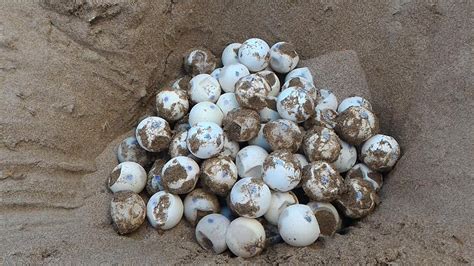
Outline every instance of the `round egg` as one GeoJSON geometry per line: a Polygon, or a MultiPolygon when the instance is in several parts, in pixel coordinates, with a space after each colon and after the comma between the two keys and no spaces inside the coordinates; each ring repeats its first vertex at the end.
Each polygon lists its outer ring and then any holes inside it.
{"type": "Polygon", "coordinates": [[[187,221],[193,226],[194,226],[205,216],[212,213],[219,213],[220,209],[219,201],[215,195],[202,189],[198,188],[188,193],[184,200],[184,215],[187,221]]]}
{"type": "Polygon", "coordinates": [[[198,175],[200,170],[198,164],[192,159],[188,157],[184,156],[178,156],[170,160],[163,166],[161,176],[161,183],[164,189],[174,194],[184,194],[188,193],[193,190],[198,180],[198,175]]]}
{"type": "Polygon", "coordinates": [[[240,149],[240,146],[238,142],[229,140],[229,139],[225,133],[224,131],[224,145],[220,155],[225,156],[227,156],[234,160],[235,160],[236,157],[240,149]]]}
{"type": "Polygon", "coordinates": [[[139,123],[136,129],[135,135],[137,140],[141,147],[150,152],[159,152],[164,150],[168,148],[169,143],[172,137],[172,133],[169,125],[167,121],[160,117],[151,116],[144,119],[139,123]]]}
{"type": "Polygon", "coordinates": [[[272,69],[279,73],[287,73],[294,69],[297,65],[299,61],[299,57],[292,43],[286,42],[278,42],[273,45],[270,50],[270,65],[272,69]]]}
{"type": "Polygon", "coordinates": [[[341,141],[335,132],[332,130],[324,127],[314,126],[311,130],[307,131],[303,139],[303,149],[306,156],[310,161],[324,160],[330,162],[334,162],[338,158],[341,148],[341,141]]]}
{"type": "Polygon", "coordinates": [[[122,162],[114,168],[109,176],[108,183],[109,189],[115,193],[121,191],[130,190],[136,193],[140,193],[144,188],[146,184],[147,180],[147,176],[146,172],[142,166],[137,163],[133,162],[122,162]]]}
{"type": "Polygon", "coordinates": [[[250,140],[248,142],[249,145],[254,145],[259,146],[266,150],[268,152],[270,152],[272,150],[270,145],[266,139],[263,132],[263,127],[264,129],[265,124],[261,124],[261,126],[257,136],[250,140]]]}
{"type": "Polygon", "coordinates": [[[135,136],[131,136],[126,138],[118,145],[117,150],[117,158],[119,163],[127,161],[135,162],[143,166],[143,167],[147,166],[150,162],[150,157],[146,150],[143,149],[139,144],[135,136]]]}
{"type": "Polygon", "coordinates": [[[236,157],[236,164],[239,176],[243,178],[244,177],[254,177],[261,178],[263,174],[263,165],[264,161],[268,154],[266,150],[261,147],[254,145],[250,145],[241,149],[238,153],[236,157]]]}
{"type": "Polygon", "coordinates": [[[276,98],[269,96],[267,99],[267,107],[262,108],[264,109],[259,110],[260,120],[261,123],[267,123],[267,122],[276,120],[281,118],[281,117],[277,110],[276,103],[276,98]]]}
{"type": "Polygon", "coordinates": [[[400,156],[400,147],[397,141],[393,137],[381,134],[377,134],[366,141],[363,145],[361,151],[361,160],[368,166],[373,170],[382,172],[390,170],[395,164],[398,160],[400,156]]]}
{"type": "Polygon", "coordinates": [[[236,182],[231,190],[230,195],[230,206],[232,210],[242,217],[255,218],[262,216],[267,212],[270,206],[271,200],[271,193],[269,187],[264,183],[262,179],[254,177],[245,177],[236,182]]]}
{"type": "Polygon", "coordinates": [[[161,117],[170,122],[179,120],[188,112],[189,108],[188,96],[186,90],[176,90],[171,88],[165,87],[158,92],[156,96],[156,105],[157,115],[161,117]]]}
{"type": "Polygon", "coordinates": [[[259,75],[265,79],[271,88],[271,90],[269,94],[269,96],[277,97],[280,92],[280,81],[277,75],[273,72],[269,70],[264,70],[257,73],[259,75]]]}
{"type": "Polygon", "coordinates": [[[295,77],[300,77],[305,79],[309,82],[313,84],[314,84],[313,77],[310,71],[307,67],[302,67],[304,68],[296,68],[289,72],[285,77],[285,83],[295,77]]]}
{"type": "Polygon", "coordinates": [[[215,123],[209,122],[199,122],[188,130],[187,146],[190,152],[195,156],[201,159],[205,159],[210,158],[218,154],[222,151],[224,144],[224,133],[221,127],[215,123]]]}
{"type": "Polygon", "coordinates": [[[239,103],[239,105],[245,108],[253,109],[259,111],[268,106],[267,99],[271,91],[271,88],[267,81],[262,77],[256,74],[250,74],[239,79],[235,85],[235,90],[236,98],[239,103]]]}
{"type": "Polygon", "coordinates": [[[292,246],[302,247],[310,245],[316,241],[320,234],[320,229],[317,221],[310,207],[306,205],[300,204],[296,204],[289,206],[282,211],[279,217],[278,224],[278,229],[281,236],[286,243],[292,246]]]}
{"type": "Polygon", "coordinates": [[[331,90],[327,88],[324,88],[319,90],[320,94],[320,98],[318,102],[317,100],[316,107],[314,108],[321,110],[329,109],[332,110],[337,113],[338,103],[338,101],[336,96],[331,90]]]}
{"type": "Polygon", "coordinates": [[[368,182],[360,179],[347,179],[347,190],[340,198],[335,201],[336,206],[340,209],[343,214],[348,217],[354,219],[359,219],[364,217],[371,213],[374,209],[376,205],[377,199],[377,195],[368,182]]]}
{"type": "Polygon", "coordinates": [[[155,228],[163,230],[167,230],[172,228],[176,226],[180,221],[183,215],[184,207],[181,198],[175,195],[165,191],[161,191],[154,194],[149,200],[147,204],[147,218],[150,224],[155,228]]]}
{"type": "Polygon", "coordinates": [[[318,222],[319,227],[321,236],[325,236],[329,237],[334,235],[341,227],[342,221],[335,207],[331,203],[319,202],[309,202],[307,205],[311,208],[318,222]]]}
{"type": "Polygon", "coordinates": [[[201,167],[201,171],[200,178],[204,186],[212,192],[220,196],[226,196],[232,188],[238,178],[237,168],[234,162],[229,157],[225,156],[218,156],[206,160],[202,163],[201,167]]]}
{"type": "Polygon", "coordinates": [[[224,114],[217,104],[210,102],[201,102],[193,106],[189,114],[189,125],[193,126],[201,122],[212,122],[220,126],[224,118],[224,114]]]}
{"type": "Polygon", "coordinates": [[[274,225],[278,225],[278,220],[281,213],[286,207],[296,204],[298,204],[298,199],[294,193],[290,191],[288,192],[282,192],[272,191],[272,195],[271,202],[270,206],[268,210],[264,215],[264,217],[269,223],[274,225]]]}
{"type": "Polygon", "coordinates": [[[261,253],[265,247],[266,236],[264,228],[257,220],[243,217],[239,217],[231,222],[227,229],[225,238],[227,246],[232,253],[239,257],[245,258],[249,258],[257,255],[261,253]]]}
{"type": "Polygon", "coordinates": [[[215,56],[209,50],[201,48],[194,48],[187,51],[184,56],[184,68],[186,72],[193,76],[200,74],[209,74],[215,69],[217,64],[217,60],[215,56]]]}
{"type": "Polygon", "coordinates": [[[331,109],[320,109],[316,108],[315,110],[315,114],[308,119],[304,122],[304,128],[309,131],[312,127],[316,126],[325,127],[331,129],[335,128],[336,124],[337,112],[331,109]]]}
{"type": "Polygon", "coordinates": [[[130,233],[138,229],[144,221],[146,216],[146,207],[145,203],[141,197],[137,194],[131,191],[121,191],[114,194],[110,206],[110,210],[114,228],[121,235],[130,233]]]}
{"type": "Polygon", "coordinates": [[[355,165],[348,171],[346,175],[346,180],[347,178],[352,179],[361,179],[366,181],[370,184],[374,191],[379,191],[383,184],[383,178],[382,174],[372,170],[364,164],[360,163],[355,165]]]}
{"type": "Polygon", "coordinates": [[[263,179],[266,184],[273,190],[281,192],[286,192],[291,190],[297,186],[300,182],[301,178],[301,171],[299,163],[292,153],[287,150],[279,150],[273,152],[267,156],[264,162],[263,167],[263,179]]]}
{"type": "Polygon", "coordinates": [[[166,158],[158,158],[154,163],[148,173],[147,178],[146,190],[149,195],[152,195],[159,191],[165,190],[164,189],[161,183],[161,174],[163,166],[164,166],[169,159],[169,157],[165,156],[164,157],[166,158]]]}
{"type": "Polygon", "coordinates": [[[178,132],[174,134],[172,139],[171,140],[168,151],[169,155],[173,158],[179,156],[187,156],[191,154],[188,149],[186,141],[188,132],[186,131],[178,131],[178,132]]]}
{"type": "Polygon", "coordinates": [[[341,146],[341,149],[339,155],[337,159],[333,164],[335,168],[339,173],[343,173],[346,172],[351,169],[354,164],[356,163],[357,157],[357,152],[356,148],[352,145],[346,142],[341,140],[340,142],[341,146]]]}
{"type": "Polygon", "coordinates": [[[357,107],[362,107],[368,110],[372,111],[372,106],[369,101],[364,98],[357,96],[352,96],[354,97],[349,97],[343,100],[339,105],[336,111],[340,113],[343,112],[350,107],[356,106],[357,107]]]}
{"type": "Polygon", "coordinates": [[[240,48],[242,44],[240,43],[232,43],[228,45],[227,45],[223,51],[221,56],[222,64],[225,66],[237,63],[239,63],[239,59],[238,55],[239,49],[240,48]]]}
{"type": "Polygon", "coordinates": [[[261,71],[267,67],[269,63],[270,55],[270,48],[268,44],[264,41],[260,39],[256,38],[252,38],[245,41],[240,47],[238,53],[239,62],[245,65],[250,71],[255,72],[261,71]]]}
{"type": "Polygon", "coordinates": [[[221,214],[214,214],[209,214],[203,217],[196,226],[195,233],[196,240],[203,249],[211,251],[217,254],[224,252],[227,248],[227,246],[225,238],[227,230],[230,224],[230,220],[221,214]]]}
{"type": "Polygon", "coordinates": [[[292,152],[296,152],[299,148],[302,142],[304,134],[295,122],[283,119],[276,119],[278,120],[271,121],[265,124],[263,128],[263,133],[265,138],[268,142],[272,150],[281,150],[286,149],[292,152]]]}
{"type": "Polygon", "coordinates": [[[302,77],[293,77],[293,78],[289,80],[284,83],[281,89],[283,91],[289,88],[294,87],[299,88],[305,91],[310,95],[313,100],[315,105],[319,102],[321,98],[320,91],[310,82],[304,78],[302,77]]]}
{"type": "Polygon", "coordinates": [[[235,93],[234,93],[228,92],[230,93],[225,93],[220,96],[216,104],[221,110],[222,111],[224,116],[225,116],[232,110],[240,108],[238,101],[237,101],[235,93]]]}
{"type": "Polygon", "coordinates": [[[194,103],[198,103],[207,101],[215,103],[221,95],[221,88],[219,82],[209,74],[199,74],[191,79],[189,83],[189,88],[188,92],[190,100],[194,103]]]}
{"type": "Polygon", "coordinates": [[[336,119],[336,125],[335,129],[339,136],[347,142],[354,145],[358,145],[362,143],[374,135],[378,133],[379,129],[379,123],[377,118],[374,113],[369,110],[362,107],[353,106],[340,113],[336,119]]]}
{"type": "Polygon", "coordinates": [[[219,76],[218,80],[220,84],[223,91],[226,92],[234,92],[235,90],[235,85],[239,79],[250,74],[250,73],[246,66],[242,64],[238,63],[234,64],[232,64],[224,66],[219,76]]]}
{"type": "Polygon", "coordinates": [[[258,114],[255,110],[243,108],[238,108],[240,109],[235,109],[229,112],[223,121],[223,128],[227,135],[229,139],[240,142],[244,142],[256,137],[260,129],[260,118],[258,114]]]}
{"type": "Polygon", "coordinates": [[[219,80],[220,75],[222,71],[222,68],[217,68],[213,70],[210,74],[211,76],[217,80],[219,80]]]}
{"type": "Polygon", "coordinates": [[[303,169],[302,178],[302,185],[303,189],[308,197],[314,201],[323,202],[330,202],[340,197],[340,196],[344,191],[344,181],[338,172],[334,168],[330,163],[323,161],[316,161],[311,163],[303,169]]]}
{"type": "Polygon", "coordinates": [[[293,121],[298,123],[303,122],[313,115],[315,111],[314,105],[314,101],[310,95],[304,90],[300,88],[296,87],[289,87],[280,93],[277,99],[277,110],[281,117],[285,119],[293,121]]]}

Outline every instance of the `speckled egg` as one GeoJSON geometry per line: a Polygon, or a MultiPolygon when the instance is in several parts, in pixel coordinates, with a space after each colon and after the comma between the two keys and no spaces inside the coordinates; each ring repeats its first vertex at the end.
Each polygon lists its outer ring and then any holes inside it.
{"type": "Polygon", "coordinates": [[[347,179],[347,190],[340,198],[335,201],[336,206],[340,209],[343,214],[348,217],[354,219],[359,219],[364,217],[371,213],[375,209],[377,200],[377,195],[368,182],[360,179],[347,179]]]}
{"type": "Polygon", "coordinates": [[[145,203],[141,197],[137,194],[131,191],[121,191],[114,194],[111,202],[110,209],[114,229],[121,235],[130,233],[138,229],[144,221],[146,216],[146,207],[145,203]]]}
{"type": "Polygon", "coordinates": [[[154,194],[149,200],[147,204],[147,218],[150,224],[155,228],[163,230],[167,230],[172,228],[176,226],[180,221],[183,215],[184,208],[182,201],[180,197],[165,191],[161,191],[154,194]]]}
{"type": "Polygon", "coordinates": [[[223,128],[227,135],[229,139],[240,142],[244,142],[256,137],[260,129],[260,118],[258,114],[255,110],[243,108],[238,108],[240,109],[235,109],[229,112],[223,121],[223,128]]]}
{"type": "Polygon", "coordinates": [[[263,179],[266,184],[273,190],[281,192],[286,192],[291,190],[297,186],[300,182],[301,178],[301,171],[299,163],[290,151],[286,150],[279,150],[275,151],[268,155],[264,162],[263,167],[263,179]]]}
{"type": "Polygon", "coordinates": [[[259,146],[263,148],[268,152],[269,152],[272,150],[270,145],[266,139],[263,132],[263,127],[264,129],[265,124],[261,124],[261,126],[257,136],[250,140],[248,142],[249,145],[254,145],[259,146]]]}
{"type": "Polygon", "coordinates": [[[179,156],[187,156],[191,154],[187,147],[187,141],[186,143],[188,131],[179,131],[173,135],[173,137],[171,140],[168,151],[169,155],[173,158],[179,156]]]}
{"type": "Polygon", "coordinates": [[[200,169],[198,164],[192,159],[188,157],[184,156],[178,156],[170,160],[163,166],[161,174],[161,183],[164,189],[174,194],[184,194],[188,193],[193,190],[198,180],[198,176],[200,169]]]}
{"type": "Polygon", "coordinates": [[[272,69],[279,73],[287,73],[292,70],[296,67],[299,61],[299,56],[296,51],[292,43],[286,42],[278,42],[273,45],[270,50],[270,65],[272,69]]]}
{"type": "Polygon", "coordinates": [[[264,70],[257,73],[259,75],[265,79],[271,88],[271,93],[270,91],[269,96],[277,97],[280,92],[280,81],[277,75],[273,72],[269,70],[264,70]]]}
{"type": "Polygon", "coordinates": [[[262,108],[264,109],[259,110],[260,120],[261,123],[265,123],[279,119],[281,119],[281,117],[277,110],[276,103],[277,98],[270,96],[267,99],[267,107],[262,108]]]}
{"type": "Polygon", "coordinates": [[[249,258],[257,255],[261,253],[265,247],[265,243],[266,237],[264,228],[257,220],[243,217],[239,217],[231,222],[227,229],[225,240],[228,247],[230,251],[234,254],[239,257],[245,258],[249,258]]]}
{"type": "Polygon", "coordinates": [[[331,203],[319,202],[309,202],[307,205],[311,208],[318,222],[319,227],[321,236],[325,236],[329,237],[334,235],[341,227],[342,221],[335,207],[331,203]]]}
{"type": "Polygon", "coordinates": [[[189,114],[189,125],[193,126],[201,122],[212,122],[220,126],[222,123],[224,117],[224,113],[222,111],[219,106],[211,102],[201,102],[193,106],[189,114]]]}
{"type": "Polygon", "coordinates": [[[211,76],[217,80],[219,80],[220,75],[222,71],[222,68],[217,68],[213,70],[210,74],[211,76]]]}
{"type": "Polygon", "coordinates": [[[310,245],[316,241],[320,234],[320,229],[317,221],[310,207],[306,205],[300,204],[296,204],[288,207],[283,210],[279,217],[278,224],[279,233],[285,242],[290,245],[299,247],[306,246],[310,245]]]}
{"type": "Polygon", "coordinates": [[[159,152],[164,150],[168,148],[169,143],[172,137],[172,133],[169,125],[167,121],[160,117],[151,116],[142,120],[138,125],[135,132],[136,138],[141,147],[150,152],[159,152]]]}
{"type": "Polygon", "coordinates": [[[303,133],[296,123],[288,120],[282,119],[279,119],[266,123],[263,129],[263,133],[266,139],[273,150],[289,150],[292,152],[296,152],[299,148],[302,142],[303,138],[303,133]]]}
{"type": "Polygon", "coordinates": [[[227,246],[225,238],[228,226],[231,224],[228,218],[221,214],[208,214],[200,220],[196,227],[195,232],[195,236],[197,241],[202,248],[214,252],[215,254],[219,254],[223,252],[227,249],[227,246]]]}
{"type": "Polygon", "coordinates": [[[379,173],[370,169],[369,167],[362,163],[361,163],[354,165],[346,174],[346,180],[347,178],[354,179],[361,179],[367,181],[376,192],[379,191],[383,184],[383,178],[382,174],[379,173]]]}
{"type": "Polygon", "coordinates": [[[220,108],[224,115],[225,116],[232,110],[240,108],[240,106],[236,98],[236,97],[235,93],[230,93],[225,93],[220,96],[216,104],[220,108]]]}
{"type": "Polygon", "coordinates": [[[245,177],[236,182],[231,190],[230,195],[230,205],[231,209],[239,215],[245,217],[252,218],[256,218],[264,215],[268,210],[270,206],[271,200],[271,193],[269,187],[265,184],[261,178],[251,177],[245,177]]]}
{"type": "Polygon", "coordinates": [[[363,145],[361,151],[361,160],[368,166],[373,170],[382,172],[390,170],[395,164],[398,160],[400,156],[400,147],[397,141],[393,137],[381,134],[377,134],[366,141],[363,145]]]}
{"type": "Polygon", "coordinates": [[[288,192],[283,192],[271,191],[272,195],[271,202],[270,206],[268,210],[264,215],[264,217],[269,223],[274,225],[278,225],[278,219],[282,211],[287,207],[296,204],[298,204],[298,199],[294,193],[290,191],[288,192]]]}
{"type": "Polygon", "coordinates": [[[267,99],[271,91],[271,88],[267,81],[262,77],[256,74],[250,74],[238,80],[238,81],[235,85],[235,91],[237,100],[242,107],[247,108],[253,109],[258,111],[268,106],[267,99]]]}
{"type": "Polygon", "coordinates": [[[284,83],[281,89],[283,91],[287,89],[292,87],[296,87],[302,89],[308,93],[311,97],[313,100],[315,104],[319,102],[321,98],[320,91],[310,82],[304,78],[302,77],[294,77],[284,83]]]}
{"type": "Polygon", "coordinates": [[[189,83],[189,88],[188,92],[190,100],[194,103],[204,102],[206,101],[215,103],[221,95],[221,88],[219,82],[215,78],[208,74],[199,74],[191,79],[189,83]]]}
{"type": "Polygon", "coordinates": [[[296,68],[288,73],[285,77],[285,83],[295,77],[301,77],[314,84],[313,77],[309,69],[310,68],[304,67],[300,68],[296,68]]]}
{"type": "Polygon", "coordinates": [[[169,159],[168,155],[163,157],[164,158],[158,158],[154,163],[148,173],[147,178],[146,190],[149,195],[152,195],[159,191],[165,190],[164,189],[161,183],[161,174],[163,166],[164,166],[169,159]]]}
{"type": "Polygon", "coordinates": [[[340,142],[341,146],[341,149],[339,155],[337,159],[333,164],[335,168],[339,173],[343,173],[346,172],[351,169],[354,164],[356,163],[357,157],[357,152],[356,148],[352,145],[346,142],[341,140],[340,142]]]}
{"type": "Polygon", "coordinates": [[[302,180],[302,185],[303,189],[308,197],[314,201],[323,202],[330,202],[340,197],[340,196],[344,191],[344,181],[338,172],[334,168],[330,163],[323,161],[316,161],[311,163],[303,169],[302,180]]]}
{"type": "Polygon", "coordinates": [[[252,38],[245,41],[240,47],[238,53],[239,58],[239,62],[245,65],[250,71],[255,72],[261,71],[267,67],[269,63],[270,55],[270,48],[268,44],[264,41],[260,39],[256,38],[252,38]]]}
{"type": "Polygon", "coordinates": [[[187,221],[193,226],[194,226],[205,216],[212,213],[219,213],[220,209],[219,201],[215,195],[202,189],[198,188],[186,195],[184,202],[184,215],[187,221]]]}
{"type": "Polygon", "coordinates": [[[185,71],[193,76],[200,74],[209,74],[215,69],[217,64],[217,60],[215,56],[209,50],[201,48],[194,48],[187,51],[184,57],[184,67],[185,71]]]}
{"type": "Polygon", "coordinates": [[[226,133],[224,131],[224,146],[220,154],[221,155],[230,157],[234,161],[237,155],[240,150],[240,146],[238,142],[230,140],[229,139],[226,133]]]}
{"type": "Polygon", "coordinates": [[[221,127],[215,123],[209,122],[199,122],[188,130],[187,146],[191,153],[195,156],[201,159],[206,159],[214,156],[218,154],[222,151],[224,144],[224,133],[221,127]]]}
{"type": "Polygon", "coordinates": [[[319,90],[320,94],[320,98],[318,102],[317,100],[316,107],[314,108],[321,110],[330,109],[337,113],[338,103],[338,101],[336,95],[328,88],[324,88],[319,90]]]}
{"type": "Polygon", "coordinates": [[[232,64],[239,63],[238,51],[242,44],[240,43],[232,43],[228,45],[227,45],[223,51],[222,54],[221,58],[222,60],[222,64],[225,66],[232,64]]]}
{"type": "Polygon", "coordinates": [[[256,177],[261,178],[263,174],[263,165],[264,161],[268,154],[266,150],[261,147],[254,145],[250,145],[241,149],[238,153],[236,157],[236,164],[239,176],[243,178],[244,177],[256,177]]]}
{"type": "Polygon", "coordinates": [[[314,126],[311,130],[307,131],[303,139],[303,149],[306,156],[310,161],[324,160],[330,162],[334,162],[338,158],[341,148],[340,140],[336,133],[332,130],[324,127],[314,126]]]}
{"type": "Polygon", "coordinates": [[[137,163],[133,162],[122,162],[114,168],[109,176],[108,185],[110,190],[115,193],[121,191],[129,190],[139,194],[144,188],[146,184],[147,180],[147,176],[146,172],[142,166],[137,163]]]}
{"type": "Polygon", "coordinates": [[[331,129],[333,129],[336,125],[337,112],[331,109],[321,109],[315,108],[315,114],[308,119],[304,122],[304,128],[309,131],[312,127],[316,126],[325,127],[331,129]]]}
{"type": "Polygon", "coordinates": [[[339,105],[337,109],[338,112],[341,113],[343,112],[350,107],[356,106],[357,107],[362,107],[368,110],[372,111],[372,106],[369,101],[364,98],[357,96],[352,96],[354,97],[349,97],[343,100],[339,105]]]}
{"type": "Polygon", "coordinates": [[[280,93],[277,99],[277,110],[281,117],[298,123],[303,122],[313,115],[315,111],[313,98],[304,90],[300,88],[296,87],[289,87],[280,93]]]}
{"type": "Polygon", "coordinates": [[[373,112],[369,110],[362,107],[353,106],[348,108],[344,112],[340,113],[336,119],[336,125],[335,129],[339,136],[347,142],[354,145],[358,145],[362,143],[379,132],[379,124],[378,119],[373,112]]]}
{"type": "Polygon", "coordinates": [[[186,91],[182,90],[177,90],[170,88],[163,88],[157,93],[156,98],[156,105],[157,115],[161,117],[170,122],[179,120],[188,112],[189,108],[188,96],[186,91]]]}
{"type": "Polygon", "coordinates": [[[201,166],[201,171],[200,178],[204,186],[212,192],[220,196],[226,196],[232,188],[238,178],[237,168],[234,162],[229,157],[225,156],[220,156],[211,158],[204,161],[201,166]]]}
{"type": "Polygon", "coordinates": [[[150,164],[150,156],[139,144],[135,136],[131,136],[126,138],[118,145],[117,150],[117,159],[119,163],[127,161],[136,162],[144,167],[150,164]]]}
{"type": "Polygon", "coordinates": [[[224,66],[221,72],[218,80],[220,84],[223,91],[226,92],[234,92],[235,90],[235,85],[239,79],[250,74],[250,73],[246,66],[242,64],[238,63],[234,64],[232,64],[224,66]]]}

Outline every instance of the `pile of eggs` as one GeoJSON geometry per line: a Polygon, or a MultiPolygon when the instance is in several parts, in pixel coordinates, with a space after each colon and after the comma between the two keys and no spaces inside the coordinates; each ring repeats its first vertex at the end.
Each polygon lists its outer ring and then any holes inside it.
{"type": "Polygon", "coordinates": [[[135,136],[124,139],[116,150],[119,163],[111,173],[108,182],[109,189],[114,193],[111,205],[111,214],[114,227],[119,234],[127,234],[137,229],[147,218],[152,227],[165,231],[176,226],[183,217],[195,228],[195,238],[202,248],[220,254],[228,249],[235,255],[247,258],[259,254],[268,245],[282,240],[291,246],[308,246],[321,236],[329,237],[338,232],[344,219],[359,219],[371,213],[378,203],[377,193],[382,186],[383,174],[393,168],[401,153],[395,138],[379,133],[379,123],[369,101],[357,96],[346,98],[339,103],[334,93],[328,88],[320,88],[308,68],[297,68],[299,57],[293,46],[286,42],[278,42],[271,47],[261,39],[253,38],[241,43],[231,43],[222,52],[222,68],[214,55],[206,49],[192,49],[184,56],[184,67],[187,75],[158,90],[156,96],[156,116],[145,117],[136,127],[135,136]],[[147,203],[138,194],[145,189],[151,197],[147,203]]]}

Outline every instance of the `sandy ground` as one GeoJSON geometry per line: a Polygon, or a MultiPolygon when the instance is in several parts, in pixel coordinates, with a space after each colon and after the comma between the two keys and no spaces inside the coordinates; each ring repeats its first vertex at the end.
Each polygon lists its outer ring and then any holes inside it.
{"type": "Polygon", "coordinates": [[[473,120],[473,4],[469,1],[378,1],[371,3],[364,1],[223,1],[142,1],[138,2],[111,0],[93,2],[53,0],[31,2],[8,0],[0,3],[0,252],[0,265],[20,262],[133,263],[332,263],[386,263],[451,264],[474,263],[474,187],[472,165],[474,155],[473,120]],[[395,136],[402,145],[403,156],[386,181],[381,193],[382,203],[375,213],[349,229],[347,233],[317,242],[309,247],[296,249],[283,244],[268,249],[259,257],[245,261],[226,254],[217,256],[206,253],[193,240],[193,231],[184,221],[171,231],[160,233],[147,226],[127,237],[118,236],[111,227],[108,211],[111,194],[105,188],[105,180],[116,162],[112,150],[149,108],[156,87],[179,75],[182,53],[190,47],[203,46],[218,54],[227,43],[256,36],[263,38],[270,43],[287,39],[295,44],[303,60],[313,68],[317,79],[349,89],[352,81],[369,93],[385,133],[395,136]],[[344,74],[357,68],[356,54],[360,61],[356,82],[344,74]],[[349,57],[353,68],[336,67],[349,57]],[[327,54],[344,50],[354,50],[341,53],[327,54]]]}

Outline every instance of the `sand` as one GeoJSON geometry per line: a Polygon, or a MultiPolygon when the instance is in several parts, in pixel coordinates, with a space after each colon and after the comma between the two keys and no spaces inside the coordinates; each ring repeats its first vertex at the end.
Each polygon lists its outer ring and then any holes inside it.
{"type": "Polygon", "coordinates": [[[0,233],[0,264],[24,262],[37,263],[65,262],[80,263],[254,263],[384,263],[457,264],[474,262],[474,188],[472,164],[474,140],[472,136],[474,125],[473,112],[472,3],[468,1],[398,1],[369,3],[365,1],[281,1],[274,3],[263,1],[140,1],[110,0],[90,2],[57,0],[27,1],[6,0],[0,3],[0,233]],[[105,185],[107,176],[116,164],[113,149],[137,122],[138,118],[151,111],[154,90],[180,74],[183,54],[189,47],[203,46],[218,54],[226,44],[256,36],[263,38],[270,43],[282,40],[293,41],[306,65],[312,68],[316,79],[330,86],[340,86],[341,94],[352,88],[370,96],[375,111],[381,120],[382,131],[397,138],[402,146],[402,158],[386,179],[381,192],[382,203],[372,215],[330,239],[322,239],[307,248],[294,248],[281,244],[268,249],[259,257],[245,260],[225,254],[216,256],[203,251],[193,239],[193,229],[183,221],[173,231],[159,232],[146,225],[130,236],[118,236],[113,230],[108,212],[111,196],[105,185]]]}

